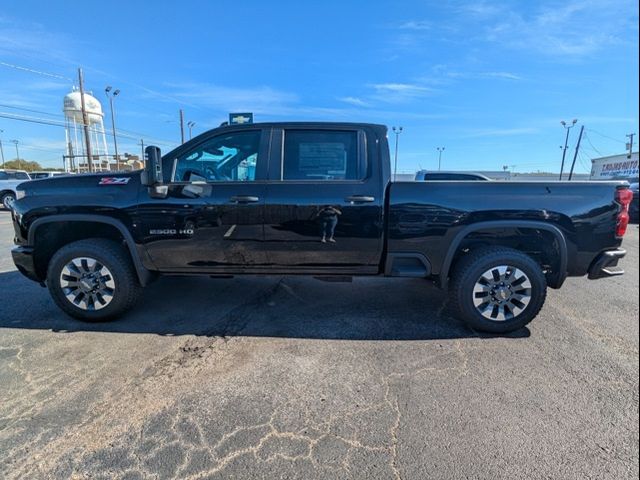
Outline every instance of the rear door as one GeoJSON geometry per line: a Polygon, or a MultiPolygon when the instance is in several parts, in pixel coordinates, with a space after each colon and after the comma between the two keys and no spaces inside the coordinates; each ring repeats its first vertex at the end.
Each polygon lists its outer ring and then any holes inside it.
{"type": "Polygon", "coordinates": [[[339,128],[314,126],[310,127],[295,126],[273,130],[265,207],[265,248],[268,262],[273,270],[309,272],[377,273],[383,246],[383,186],[376,156],[377,143],[369,138],[364,130],[352,127],[339,128]]]}

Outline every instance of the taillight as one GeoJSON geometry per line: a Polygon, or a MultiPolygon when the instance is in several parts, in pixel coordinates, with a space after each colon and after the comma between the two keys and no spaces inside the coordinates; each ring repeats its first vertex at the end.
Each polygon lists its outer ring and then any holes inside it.
{"type": "Polygon", "coordinates": [[[622,237],[625,235],[629,221],[629,207],[633,197],[633,192],[627,188],[617,188],[615,198],[617,203],[619,203],[621,207],[617,217],[616,234],[617,237],[622,237]]]}

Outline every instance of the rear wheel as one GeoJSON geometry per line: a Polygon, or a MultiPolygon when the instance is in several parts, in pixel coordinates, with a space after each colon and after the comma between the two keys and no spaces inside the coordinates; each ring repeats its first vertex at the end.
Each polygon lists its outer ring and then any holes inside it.
{"type": "Polygon", "coordinates": [[[47,276],[47,285],[52,297],[58,306],[69,315],[85,321],[103,321],[112,319],[117,317],[133,306],[141,291],[131,260],[123,247],[114,241],[103,239],[87,239],[74,242],[63,247],[50,260],[47,276]]]}
{"type": "Polygon", "coordinates": [[[480,330],[495,333],[506,333],[522,328],[535,318],[544,304],[546,297],[546,278],[540,267],[532,258],[520,251],[503,247],[481,248],[462,258],[454,270],[452,286],[453,306],[455,313],[471,327],[480,330]]]}
{"type": "Polygon", "coordinates": [[[2,205],[5,209],[10,210],[13,206],[13,205],[16,200],[15,194],[11,192],[5,192],[0,199],[2,205]]]}

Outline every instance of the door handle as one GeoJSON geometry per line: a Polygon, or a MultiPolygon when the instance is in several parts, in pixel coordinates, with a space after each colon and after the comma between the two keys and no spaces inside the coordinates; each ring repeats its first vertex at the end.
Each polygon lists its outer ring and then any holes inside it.
{"type": "Polygon", "coordinates": [[[234,196],[230,197],[230,202],[241,204],[239,203],[255,203],[259,201],[259,197],[255,196],[241,195],[236,195],[238,196],[234,196]]]}
{"type": "Polygon", "coordinates": [[[353,195],[345,198],[345,202],[346,201],[350,203],[370,203],[375,201],[375,197],[371,196],[357,195],[353,195]]]}

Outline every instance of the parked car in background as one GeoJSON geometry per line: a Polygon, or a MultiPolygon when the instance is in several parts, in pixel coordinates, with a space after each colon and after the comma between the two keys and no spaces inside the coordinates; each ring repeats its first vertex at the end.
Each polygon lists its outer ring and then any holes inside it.
{"type": "Polygon", "coordinates": [[[30,172],[29,176],[30,174],[31,179],[35,180],[36,179],[51,178],[56,176],[67,175],[68,173],[60,171],[36,171],[34,172],[30,172]]]}
{"type": "Polygon", "coordinates": [[[633,193],[633,198],[631,203],[629,207],[629,211],[630,219],[633,223],[638,223],[640,219],[639,218],[639,194],[640,196],[639,187],[639,183],[635,182],[630,184],[630,189],[633,193]]]}
{"type": "Polygon", "coordinates": [[[492,180],[488,177],[479,173],[471,172],[443,171],[432,171],[423,170],[416,172],[415,181],[490,181],[492,180]]]}
{"type": "Polygon", "coordinates": [[[32,179],[26,171],[18,170],[10,170],[0,169],[0,205],[6,209],[10,209],[16,199],[16,187],[21,183],[32,179]]]}

